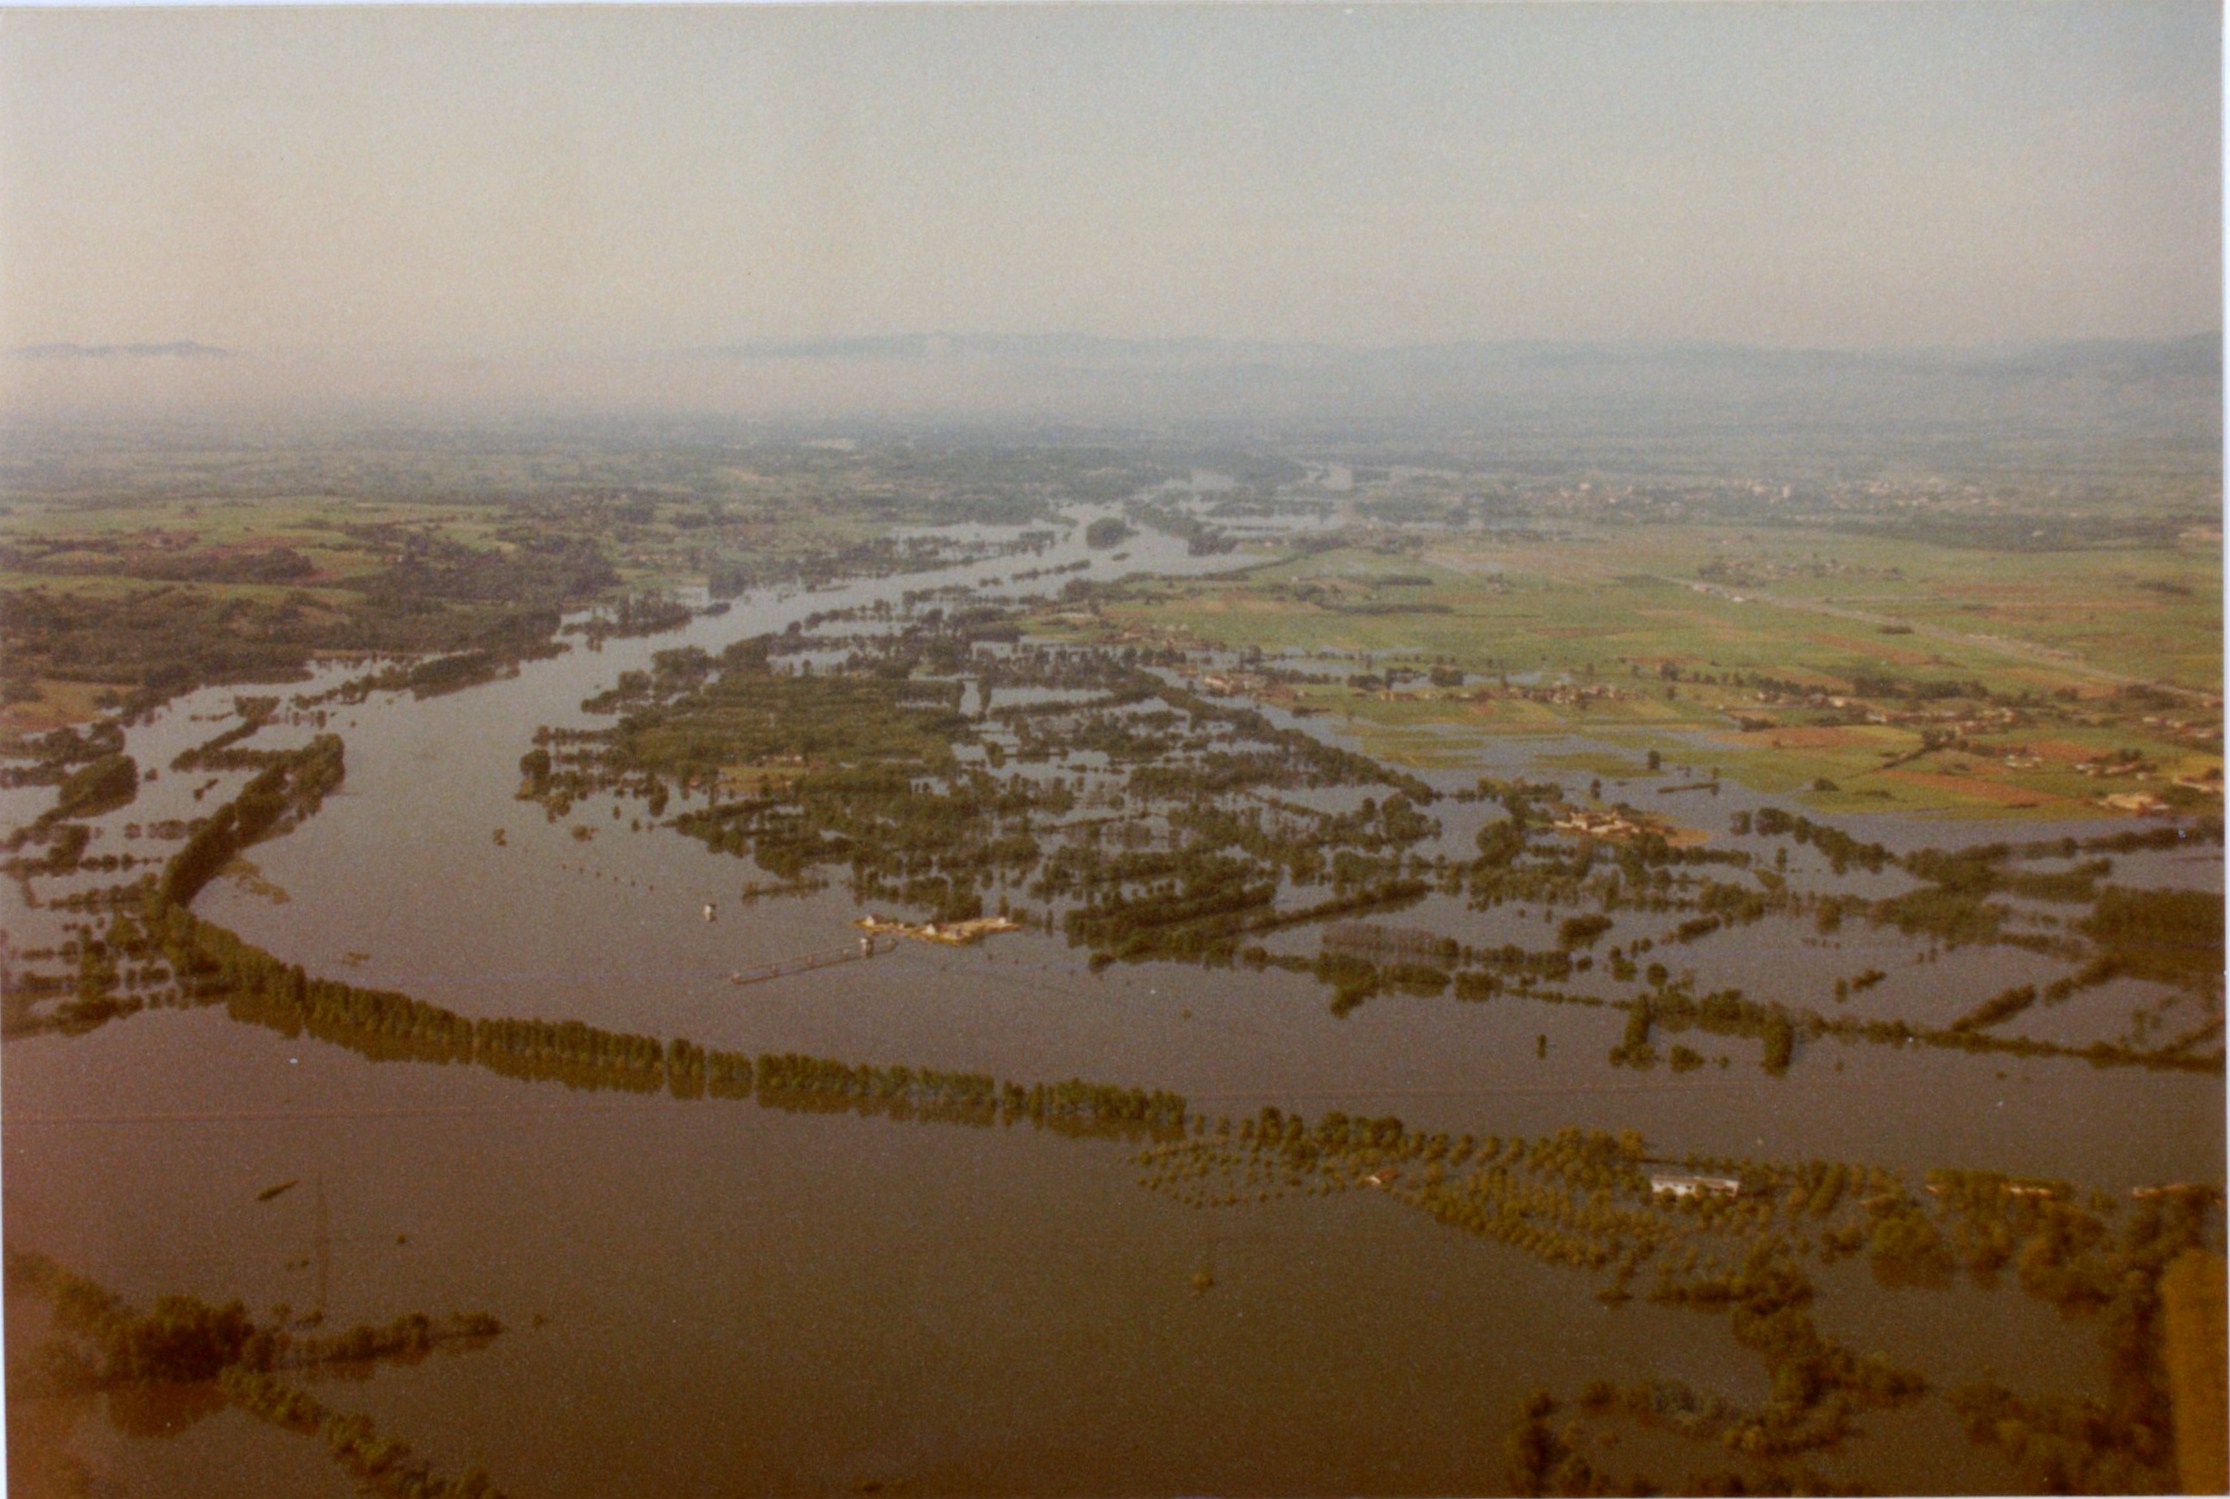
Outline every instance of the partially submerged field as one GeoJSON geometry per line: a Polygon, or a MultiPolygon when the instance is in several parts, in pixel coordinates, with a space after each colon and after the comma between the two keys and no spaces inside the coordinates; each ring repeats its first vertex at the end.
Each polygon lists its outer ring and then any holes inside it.
{"type": "Polygon", "coordinates": [[[2219,569],[2198,539],[1989,550],[1799,526],[1637,523],[1586,516],[1394,520],[1408,476],[1289,464],[1156,480],[1175,457],[927,451],[905,436],[665,455],[483,453],[472,494],[434,484],[455,454],[299,485],[249,457],[203,488],[176,454],[128,482],[94,462],[13,514],[6,625],[36,653],[15,709],[94,723],[0,746],[16,817],[0,996],[10,1114],[10,1438],[79,1488],[370,1487],[417,1494],[672,1492],[1533,1492],[2158,1491],[2176,1480],[2182,1409],[2220,1404],[2220,1314],[2169,1268],[2221,1250],[2220,713],[2208,672],[2219,569]],[[2162,684],[2021,623],[2061,590],[2134,580],[2110,629],[2162,632],[2162,684]],[[1795,812],[1825,809],[2070,819],[2026,829],[1795,812]],[[350,640],[399,659],[291,671],[350,640]],[[981,1454],[944,1446],[988,1409],[1002,1420],[981,1454]],[[268,1449],[321,1434],[343,1472],[268,1449]],[[139,1359],[157,1334],[192,1360],[139,1359]]]}
{"type": "Polygon", "coordinates": [[[1085,637],[1212,645],[1271,660],[1262,690],[1353,723],[1368,747],[1414,764],[1446,763],[1498,735],[1584,735],[1605,745],[1593,768],[1615,775],[1640,770],[1648,753],[1773,794],[1801,793],[1815,808],[2055,817],[2220,804],[2220,570],[2207,540],[2161,548],[2001,555],[1838,534],[1652,525],[1506,544],[1481,533],[1380,534],[1367,545],[1316,550],[1214,579],[1139,583],[1098,598],[1095,618],[1064,607],[1055,626],[1085,637]]]}
{"type": "Polygon", "coordinates": [[[1126,492],[1160,469],[1101,449],[1016,450],[924,441],[864,450],[846,440],[772,439],[757,443],[587,443],[566,435],[528,431],[471,441],[426,434],[336,436],[277,449],[82,434],[21,442],[0,471],[0,734],[39,733],[119,708],[134,712],[201,684],[297,679],[320,656],[471,656],[459,679],[502,669],[550,643],[564,613],[598,607],[614,611],[600,633],[671,625],[680,587],[723,599],[749,586],[915,571],[976,553],[981,542],[926,534],[923,527],[984,520],[1019,527],[1048,517],[1054,496],[1126,492]]]}

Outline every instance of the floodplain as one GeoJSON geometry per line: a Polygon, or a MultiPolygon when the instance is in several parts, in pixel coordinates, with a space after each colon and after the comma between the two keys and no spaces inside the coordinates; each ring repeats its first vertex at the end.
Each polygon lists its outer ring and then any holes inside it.
{"type": "Polygon", "coordinates": [[[10,469],[4,566],[10,883],[4,989],[11,1474],[47,1492],[111,1482],[165,1493],[292,1492],[1967,1492],[2174,1489],[2195,1422],[2183,1286],[2223,1243],[2221,542],[2199,513],[2018,492],[1978,511],[1958,483],[1762,494],[1751,480],[1511,479],[1452,455],[1411,467],[1323,443],[665,434],[233,452],[56,448],[10,469]],[[876,944],[864,918],[920,925],[1006,919],[976,942],[876,944]]]}

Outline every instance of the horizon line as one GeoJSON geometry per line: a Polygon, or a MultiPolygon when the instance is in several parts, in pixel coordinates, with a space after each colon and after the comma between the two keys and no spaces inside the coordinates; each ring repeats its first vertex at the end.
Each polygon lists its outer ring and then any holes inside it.
{"type": "Polygon", "coordinates": [[[817,335],[762,335],[684,344],[577,346],[533,349],[412,344],[228,346],[187,338],[89,342],[53,340],[7,346],[4,357],[18,363],[163,359],[183,361],[313,357],[336,358],[598,362],[650,358],[723,358],[740,360],[922,358],[941,352],[940,345],[984,348],[1064,345],[1136,350],[1256,350],[1361,355],[1461,350],[1632,352],[1729,352],[1769,355],[1833,355],[1858,357],[2002,355],[2056,349],[2222,343],[2225,329],[2220,324],[2181,333],[2093,335],[1908,344],[1763,344],[1695,335],[1614,337],[1482,336],[1352,343],[1296,338],[1210,334],[1124,335],[1065,329],[1025,332],[959,331],[948,329],[817,335]]]}

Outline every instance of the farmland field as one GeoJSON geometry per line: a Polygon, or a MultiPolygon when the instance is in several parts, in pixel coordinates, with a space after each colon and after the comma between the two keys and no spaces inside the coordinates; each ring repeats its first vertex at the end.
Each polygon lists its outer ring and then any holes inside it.
{"type": "MultiPolygon", "coordinates": [[[[103,499],[19,471],[7,502],[12,907],[5,960],[12,1459],[35,1486],[91,1471],[175,1493],[220,1492],[225,1465],[312,1489],[362,1473],[374,1440],[426,1483],[588,1494],[614,1483],[985,1490],[1097,1481],[1068,1441],[1081,1401],[1162,1434],[1145,1488],[1456,1489],[1852,1484],[1903,1489],[2164,1483],[2176,1420],[2160,1279],[2180,1254],[2221,1249],[2220,571],[2211,540],[2174,515],[2134,537],[1973,560],[1940,536],[1853,537],[1822,520],[1628,522],[1611,499],[1499,502],[1494,525],[1400,503],[1418,481],[1261,452],[1242,505],[1211,455],[1152,448],[819,447],[763,436],[712,465],[656,449],[447,452],[438,503],[393,498],[411,451],[301,453],[268,478],[312,499],[158,498],[185,458],[105,458],[103,499]],[[162,1375],[178,1406],[103,1408],[85,1370],[183,1326],[218,1350],[162,1375]],[[721,1443],[676,1446],[648,1401],[694,1425],[740,1391],[760,1415],[721,1443]],[[1298,1356],[1344,1371],[1299,1405],[1272,1372],[1298,1356]],[[1042,1393],[1113,1328],[1122,1351],[1061,1399],[1042,1393]],[[1424,1464],[1378,1437],[1397,1410],[1442,1439],[1424,1464]],[[996,1448],[947,1444],[995,1406],[1013,1423],[996,1448]],[[872,1420],[885,1434],[860,1447],[816,1423],[872,1420]],[[589,1372],[613,1360],[648,1373],[648,1392],[589,1372]],[[2071,1427],[2064,1401],[2098,1399],[2116,1414],[2071,1427]],[[543,1224],[598,1226],[554,1254],[543,1224]],[[1481,1336],[1526,1356],[1482,1367],[1481,1336]]],[[[238,485],[272,462],[201,451],[191,463],[238,485]]]]}

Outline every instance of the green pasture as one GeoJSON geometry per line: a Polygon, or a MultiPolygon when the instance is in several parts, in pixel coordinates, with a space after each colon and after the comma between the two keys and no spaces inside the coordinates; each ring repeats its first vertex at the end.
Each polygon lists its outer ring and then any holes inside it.
{"type": "MultiPolygon", "coordinates": [[[[1654,682],[1658,667],[1669,664],[1687,675],[1741,671],[1838,691],[1856,674],[1890,674],[1924,680],[1968,680],[2044,690],[2096,686],[2079,675],[1977,642],[1888,634],[1861,623],[1722,597],[1670,580],[1594,566],[1571,577],[1467,573],[1417,560],[1345,551],[1323,553],[1233,580],[1205,580],[1106,605],[1106,616],[1119,624],[1176,631],[1228,646],[1276,652],[1326,650],[1367,654],[1388,665],[1448,664],[1481,674],[1544,672],[1624,687],[1654,682]],[[1430,577],[1427,586],[1387,585],[1378,579],[1389,573],[1430,577]]],[[[1681,683],[1678,695],[1711,694],[1711,687],[1681,683]]]]}
{"type": "MultiPolygon", "coordinates": [[[[2073,650],[2081,664],[2102,664],[2068,633],[2022,632],[2011,600],[2068,588],[2114,614],[2113,631],[2157,628],[2161,644],[2122,641],[2108,671],[2179,658],[2187,668],[2147,673],[2219,682],[2219,642],[2206,628],[2221,596],[2213,558],[2174,550],[1971,557],[1942,548],[1858,538],[1723,532],[1697,528],[1642,528],[1597,545],[1411,553],[1350,548],[1295,557],[1241,577],[1161,584],[1103,603],[1103,629],[1142,631],[1234,648],[1356,656],[1356,670],[1451,665],[1474,675],[1462,690],[1406,682],[1386,691],[1323,683],[1298,690],[1301,702],[1341,717],[1371,751],[1417,763],[1458,763],[1465,736],[1598,735],[1684,763],[1700,760],[1741,784],[1826,810],[1928,812],[1997,817],[2087,816],[2110,791],[2168,792],[2168,778],[2221,764],[2218,754],[2175,736],[2171,721],[2208,722],[2203,705],[2138,713],[2095,677],[2032,653],[2031,644],[2073,650]],[[1845,696],[1862,676],[1918,683],[1977,682],[1996,694],[2059,695],[2051,722],[1980,740],[1966,754],[1933,753],[1893,766],[1924,748],[1921,724],[1812,729],[1808,709],[1759,703],[1753,688],[1695,679],[1740,672],[1845,696]],[[1901,630],[1764,602],[1764,593],[1786,587],[1791,596],[1887,614],[1956,618],[1963,600],[1995,611],[1968,635],[2000,634],[2016,644],[1901,630]],[[1806,567],[1823,544],[1849,545],[1829,577],[1796,572],[1704,589],[1693,575],[1728,554],[1768,567],[1806,567]],[[2160,771],[2145,782],[2104,782],[2074,773],[2065,745],[2096,753],[2133,748],[2160,771]],[[1502,691],[1540,673],[1540,681],[1611,687],[1620,697],[1565,703],[1534,702],[1502,691]],[[2064,746],[2039,769],[2009,769],[2002,758],[2033,740],[2064,746]],[[1775,720],[1788,742],[1735,729],[1736,714],[1775,720]],[[1708,754],[1672,735],[1701,731],[1715,736],[1708,754]],[[2171,590],[2136,588],[2146,578],[2171,590]]],[[[1632,762],[1606,755],[1611,774],[1633,774],[1632,762]]]]}
{"type": "MultiPolygon", "coordinates": [[[[1685,580],[1700,579],[1713,565],[1738,573],[1719,585],[1754,598],[1833,606],[1968,636],[1994,636],[2063,652],[2092,667],[2218,692],[2221,688],[2222,588],[2220,538],[2196,535],[2174,545],[2027,552],[1986,550],[1815,529],[1699,526],[1639,526],[1606,532],[1588,547],[1521,550],[1507,557],[1510,564],[1573,580],[1609,581],[1646,573],[1685,580]],[[1738,575],[1753,566],[1760,576],[1745,582],[1738,575]]],[[[1883,637],[1876,647],[1902,646],[1984,665],[2013,659],[1980,641],[1968,648],[1929,635],[1883,637]]],[[[1818,616],[1811,632],[1865,634],[1866,624],[1818,616]]],[[[1482,547],[1477,538],[1454,538],[1456,546],[1482,547]]]]}

